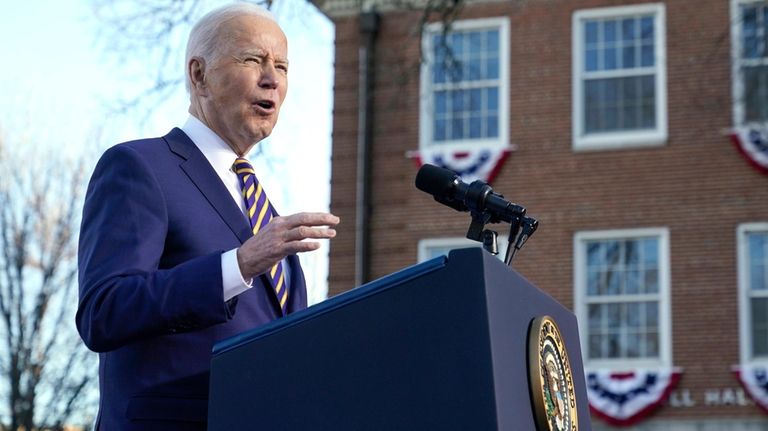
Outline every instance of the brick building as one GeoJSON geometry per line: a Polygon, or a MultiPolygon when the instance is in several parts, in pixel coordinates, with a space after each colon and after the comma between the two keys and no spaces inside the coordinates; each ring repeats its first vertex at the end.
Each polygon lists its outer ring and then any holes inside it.
{"type": "Polygon", "coordinates": [[[733,367],[751,375],[756,398],[768,363],[768,177],[759,169],[768,149],[759,125],[768,121],[768,0],[670,0],[652,3],[613,0],[561,0],[467,1],[444,36],[437,15],[419,33],[422,12],[384,1],[373,2],[376,20],[354,0],[317,0],[317,4],[336,24],[336,60],[331,211],[343,218],[330,252],[329,293],[335,294],[463,244],[469,217],[441,206],[413,187],[416,165],[409,152],[486,150],[510,152],[491,184],[495,190],[523,206],[540,221],[540,228],[514,260],[516,270],[578,314],[585,367],[596,376],[606,376],[607,410],[592,418],[594,429],[610,429],[608,423],[630,423],[642,430],[768,430],[766,411],[748,396],[733,367]],[[676,380],[641,414],[611,420],[610,402],[621,404],[621,389],[608,383],[651,372],[676,380]],[[748,160],[731,141],[731,132],[752,130],[757,160],[748,160]],[[367,202],[358,200],[357,190],[368,190],[367,202]],[[357,156],[368,150],[369,164],[357,156]]]}

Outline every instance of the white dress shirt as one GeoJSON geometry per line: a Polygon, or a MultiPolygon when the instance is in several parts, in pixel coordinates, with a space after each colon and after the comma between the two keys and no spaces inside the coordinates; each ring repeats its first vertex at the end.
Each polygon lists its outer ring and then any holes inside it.
{"type": "MultiPolygon", "coordinates": [[[[230,193],[233,199],[237,203],[245,217],[246,208],[241,193],[241,188],[237,174],[233,171],[232,167],[238,155],[214,132],[198,119],[190,114],[185,124],[181,128],[204,155],[230,193]]],[[[244,280],[240,271],[236,253],[238,249],[232,249],[222,254],[221,260],[223,293],[224,301],[227,301],[252,287],[252,280],[244,280]]],[[[284,281],[288,285],[288,271],[284,271],[286,277],[284,281]]],[[[284,270],[288,268],[287,262],[283,261],[284,270]]]]}

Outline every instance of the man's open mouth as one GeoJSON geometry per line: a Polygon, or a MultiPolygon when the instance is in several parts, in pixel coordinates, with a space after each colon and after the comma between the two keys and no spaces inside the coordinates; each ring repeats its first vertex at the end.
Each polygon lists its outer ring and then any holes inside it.
{"type": "Polygon", "coordinates": [[[256,102],[256,105],[260,107],[265,110],[271,110],[275,107],[275,103],[269,100],[261,100],[256,102]]]}

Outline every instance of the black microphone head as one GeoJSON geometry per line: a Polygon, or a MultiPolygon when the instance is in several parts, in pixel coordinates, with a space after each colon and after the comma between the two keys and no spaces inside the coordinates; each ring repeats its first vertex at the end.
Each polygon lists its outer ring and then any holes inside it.
{"type": "Polygon", "coordinates": [[[437,202],[448,206],[458,211],[469,211],[468,207],[459,199],[455,198],[456,189],[461,182],[457,174],[453,171],[428,164],[424,164],[419,170],[415,180],[415,184],[418,189],[432,195],[437,202]]]}
{"type": "Polygon", "coordinates": [[[440,198],[449,196],[452,190],[455,186],[455,181],[458,175],[453,171],[428,164],[424,164],[419,170],[416,177],[415,182],[416,187],[420,190],[440,198]]]}

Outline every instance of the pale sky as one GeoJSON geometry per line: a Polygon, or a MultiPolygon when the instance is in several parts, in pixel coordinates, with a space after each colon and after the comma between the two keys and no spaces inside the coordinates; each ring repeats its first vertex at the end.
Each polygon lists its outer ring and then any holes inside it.
{"type": "MultiPolygon", "coordinates": [[[[42,146],[45,151],[64,152],[75,155],[84,154],[89,158],[91,171],[98,156],[108,147],[124,140],[163,135],[174,126],[181,126],[186,119],[188,100],[182,83],[172,99],[156,109],[147,122],[142,124],[138,118],[107,116],[102,103],[118,92],[129,92],[147,78],[140,72],[153,68],[139,55],[119,60],[117,56],[105,51],[99,25],[91,9],[94,3],[108,0],[19,0],[5,3],[0,18],[0,101],[0,132],[9,144],[42,146]]],[[[304,0],[276,0],[273,9],[289,40],[290,79],[288,95],[276,128],[266,145],[272,163],[257,159],[252,160],[260,179],[277,209],[282,215],[303,211],[328,211],[330,183],[330,154],[334,31],[332,23],[304,0]]],[[[308,282],[310,303],[317,303],[327,295],[327,259],[328,243],[319,251],[301,256],[308,282]]],[[[225,2],[217,0],[203,1],[205,12],[225,2]]],[[[179,64],[179,76],[183,76],[183,64],[179,64]]],[[[120,4],[132,4],[124,0],[120,4]]]]}

